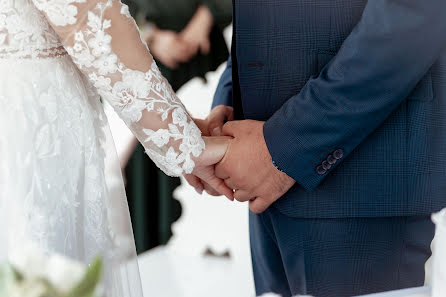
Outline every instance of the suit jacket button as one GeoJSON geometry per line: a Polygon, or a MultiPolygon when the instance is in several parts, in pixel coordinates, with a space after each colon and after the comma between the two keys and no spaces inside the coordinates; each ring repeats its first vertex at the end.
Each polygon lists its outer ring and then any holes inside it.
{"type": "Polygon", "coordinates": [[[329,155],[327,159],[328,163],[331,165],[335,164],[337,161],[337,160],[333,155],[329,155]]]}
{"type": "Polygon", "coordinates": [[[316,170],[319,175],[322,175],[326,173],[327,172],[326,168],[325,170],[321,164],[320,166],[318,166],[316,170]]]}
{"type": "Polygon", "coordinates": [[[322,168],[323,166],[324,170],[328,170],[330,169],[332,165],[330,164],[329,163],[329,162],[325,160],[325,161],[322,162],[322,168]]]}
{"type": "Polygon", "coordinates": [[[341,149],[337,149],[339,150],[336,150],[333,154],[334,157],[338,160],[342,158],[344,154],[344,151],[341,149]]]}

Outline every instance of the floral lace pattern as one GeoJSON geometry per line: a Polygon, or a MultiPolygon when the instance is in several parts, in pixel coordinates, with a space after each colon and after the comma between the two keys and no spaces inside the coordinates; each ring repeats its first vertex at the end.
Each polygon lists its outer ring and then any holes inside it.
{"type": "Polygon", "coordinates": [[[35,0],[34,2],[37,8],[42,11],[46,11],[45,12],[50,20],[51,19],[52,23],[58,26],[64,26],[68,24],[75,24],[77,21],[77,16],[78,12],[77,7],[73,3],[84,3],[88,0],[60,0],[56,1],[50,0],[35,0]]]}
{"type": "Polygon", "coordinates": [[[20,249],[35,246],[45,254],[59,253],[87,264],[98,255],[102,256],[107,268],[104,277],[106,295],[112,297],[141,297],[139,281],[137,277],[137,267],[127,267],[128,262],[135,263],[136,255],[127,204],[116,153],[113,149],[113,141],[108,128],[108,122],[98,95],[94,88],[75,66],[69,56],[34,61],[30,59],[16,60],[0,59],[0,69],[9,69],[0,73],[0,136],[0,155],[2,159],[0,166],[0,261],[20,256],[20,249]],[[132,276],[132,286],[127,283],[132,276]],[[116,179],[115,186],[110,182],[116,179]]]}
{"type": "MultiPolygon", "coordinates": [[[[103,98],[109,101],[116,111],[132,130],[145,147],[147,153],[168,175],[179,176],[184,173],[191,173],[195,165],[192,157],[198,157],[204,148],[204,142],[201,136],[201,132],[192,120],[166,80],[162,76],[158,68],[150,55],[145,43],[139,38],[134,42],[143,43],[144,52],[138,59],[151,59],[151,64],[147,70],[132,69],[124,63],[115,49],[116,45],[112,43],[113,38],[119,38],[111,33],[113,27],[112,22],[125,21],[110,18],[119,10],[119,15],[130,19],[127,6],[115,0],[100,1],[78,0],[34,0],[35,6],[46,14],[56,31],[66,31],[58,26],[69,26],[70,34],[65,35],[64,46],[76,64],[90,80],[103,98]],[[143,119],[144,112],[154,119],[148,121],[143,119]],[[86,12],[82,3],[89,7],[86,12]],[[75,36],[71,42],[70,35],[75,36]]],[[[132,20],[132,30],[137,31],[136,25],[132,20]]]]}
{"type": "Polygon", "coordinates": [[[102,97],[110,102],[116,111],[128,125],[145,147],[147,153],[161,169],[171,176],[179,176],[184,173],[191,173],[195,165],[193,158],[199,156],[205,147],[200,132],[167,82],[162,76],[143,41],[139,37],[132,42],[143,44],[144,52],[134,56],[138,59],[152,61],[146,69],[135,69],[127,66],[114,48],[120,45],[113,44],[113,38],[118,39],[112,32],[112,22],[124,22],[131,23],[130,31],[137,32],[137,28],[128,11],[128,7],[116,0],[31,0],[0,0],[0,58],[33,58],[51,57],[70,54],[77,65],[95,86],[102,97]],[[142,121],[145,111],[153,118],[150,122],[142,121]],[[65,39],[60,41],[58,30],[66,34],[65,39]],[[120,15],[126,19],[112,19],[120,15]],[[40,11],[44,12],[51,25],[40,11]]]}
{"type": "Polygon", "coordinates": [[[53,56],[60,55],[66,53],[62,47],[58,37],[45,18],[34,6],[29,0],[0,0],[0,58],[31,58],[53,56]]]}

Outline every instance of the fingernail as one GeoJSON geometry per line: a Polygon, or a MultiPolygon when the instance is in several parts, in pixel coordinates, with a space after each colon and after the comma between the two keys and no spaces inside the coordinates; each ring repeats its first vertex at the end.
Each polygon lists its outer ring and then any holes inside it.
{"type": "Polygon", "coordinates": [[[199,187],[200,188],[195,188],[196,192],[201,195],[203,192],[203,188],[199,187]]]}
{"type": "Polygon", "coordinates": [[[215,136],[220,136],[221,134],[221,128],[219,127],[217,127],[212,130],[212,135],[215,136]]]}

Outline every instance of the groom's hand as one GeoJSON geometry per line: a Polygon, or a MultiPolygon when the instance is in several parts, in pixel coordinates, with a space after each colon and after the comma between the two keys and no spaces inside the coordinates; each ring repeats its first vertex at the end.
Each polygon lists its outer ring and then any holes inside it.
{"type": "MultiPolygon", "coordinates": [[[[204,136],[220,136],[222,133],[222,129],[224,124],[229,121],[233,121],[234,115],[233,108],[229,106],[221,105],[214,107],[206,119],[194,119],[194,121],[201,131],[204,136]]],[[[211,186],[194,175],[185,175],[186,181],[200,194],[205,190],[209,194],[213,196],[221,196],[222,194],[211,187],[211,186]]]]}
{"type": "Polygon", "coordinates": [[[226,155],[220,163],[216,165],[216,176],[225,180],[226,185],[230,188],[236,190],[234,194],[235,199],[242,202],[249,201],[251,211],[258,213],[265,211],[270,205],[286,193],[295,183],[293,179],[284,173],[275,168],[274,166],[263,136],[263,128],[264,122],[247,120],[243,121],[235,121],[227,123],[223,128],[223,135],[235,137],[230,142],[226,155]]]}

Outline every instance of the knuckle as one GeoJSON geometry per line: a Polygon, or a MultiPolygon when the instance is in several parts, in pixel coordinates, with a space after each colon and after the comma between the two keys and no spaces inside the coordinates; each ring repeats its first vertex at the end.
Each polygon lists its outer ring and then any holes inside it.
{"type": "Polygon", "coordinates": [[[239,202],[244,202],[245,200],[239,197],[236,196],[233,198],[239,202]]]}
{"type": "Polygon", "coordinates": [[[250,208],[250,210],[254,213],[259,214],[261,213],[260,209],[256,206],[255,205],[251,205],[250,208]]]}

